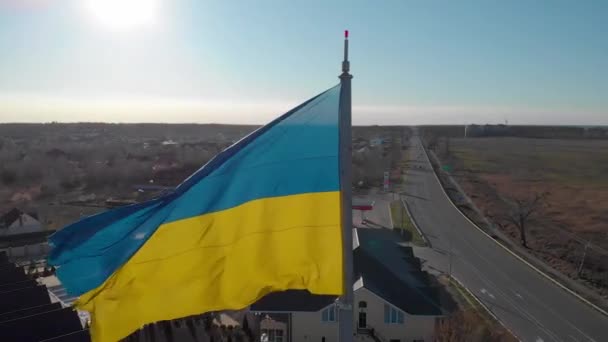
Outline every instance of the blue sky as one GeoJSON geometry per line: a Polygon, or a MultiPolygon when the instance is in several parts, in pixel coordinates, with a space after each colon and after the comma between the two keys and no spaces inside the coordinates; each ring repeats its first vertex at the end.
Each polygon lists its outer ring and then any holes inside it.
{"type": "MultiPolygon", "coordinates": [[[[342,29],[351,31],[351,64],[353,79],[353,121],[358,124],[492,123],[508,121],[514,124],[608,124],[608,1],[262,1],[146,0],[158,2],[153,20],[139,26],[120,28],[109,26],[89,4],[105,0],[0,0],[0,122],[31,121],[192,122],[263,123],[337,83],[342,55],[342,29]]],[[[137,21],[142,12],[151,10],[144,0],[122,0],[135,3],[135,13],[121,5],[109,8],[113,17],[137,21]]]]}

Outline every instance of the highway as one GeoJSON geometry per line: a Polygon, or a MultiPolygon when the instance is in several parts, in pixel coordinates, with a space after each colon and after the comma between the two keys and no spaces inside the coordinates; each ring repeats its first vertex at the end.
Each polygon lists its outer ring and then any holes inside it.
{"type": "Polygon", "coordinates": [[[608,341],[608,318],[535,271],[529,266],[498,245],[469,222],[452,204],[443,191],[423,150],[418,135],[413,135],[410,141],[410,164],[415,167],[410,168],[406,177],[405,192],[404,196],[419,227],[430,241],[432,248],[415,248],[415,253],[422,261],[425,267],[441,272],[450,272],[483,302],[496,317],[518,338],[523,341],[541,342],[554,341],[592,341],[601,342],[608,341]]]}

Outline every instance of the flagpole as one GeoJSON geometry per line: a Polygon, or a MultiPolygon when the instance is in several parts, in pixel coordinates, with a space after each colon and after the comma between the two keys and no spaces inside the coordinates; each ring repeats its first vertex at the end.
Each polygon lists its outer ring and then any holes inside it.
{"type": "Polygon", "coordinates": [[[352,76],[349,72],[350,66],[348,59],[348,31],[345,31],[344,44],[344,59],[342,63],[342,74],[339,76],[341,84],[341,90],[339,108],[339,126],[340,176],[342,235],[343,263],[343,278],[344,294],[339,303],[339,342],[352,342],[354,330],[353,327],[353,303],[354,299],[353,292],[353,255],[352,250],[353,246],[352,231],[352,184],[351,165],[352,154],[351,129],[352,125],[351,114],[351,82],[352,76]]]}

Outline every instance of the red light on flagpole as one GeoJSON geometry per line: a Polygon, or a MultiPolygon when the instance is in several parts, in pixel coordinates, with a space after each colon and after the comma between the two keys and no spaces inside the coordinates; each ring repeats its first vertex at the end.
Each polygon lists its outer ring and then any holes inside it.
{"type": "Polygon", "coordinates": [[[347,30],[345,30],[344,33],[345,38],[348,38],[349,34],[349,31],[347,30]]]}

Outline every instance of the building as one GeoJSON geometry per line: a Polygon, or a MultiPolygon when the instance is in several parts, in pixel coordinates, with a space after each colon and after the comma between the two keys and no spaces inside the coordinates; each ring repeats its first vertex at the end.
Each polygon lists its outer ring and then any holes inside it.
{"type": "Polygon", "coordinates": [[[0,217],[0,236],[10,236],[22,234],[37,233],[41,232],[44,230],[36,214],[24,212],[16,208],[14,208],[0,217]]]}
{"type": "Polygon", "coordinates": [[[38,341],[67,341],[80,342],[90,341],[88,330],[83,327],[77,315],[72,308],[64,307],[58,302],[53,301],[46,287],[28,276],[23,269],[9,262],[6,254],[0,251],[0,335],[3,341],[33,342],[38,341]]]}
{"type": "Polygon", "coordinates": [[[369,144],[369,146],[374,147],[382,145],[385,141],[384,139],[380,137],[378,137],[370,139],[369,144]]]}
{"type": "MultiPolygon", "coordinates": [[[[418,342],[423,341],[433,341],[437,320],[443,316],[445,311],[442,307],[453,303],[444,303],[439,288],[433,285],[428,274],[420,270],[420,260],[414,257],[411,248],[400,246],[397,237],[392,231],[377,229],[355,229],[354,253],[354,272],[356,281],[353,285],[354,295],[353,321],[356,328],[356,341],[418,342]]],[[[338,342],[338,313],[335,296],[313,295],[305,291],[291,290],[269,294],[253,305],[250,310],[266,315],[273,320],[276,314],[288,315],[285,324],[271,333],[268,327],[268,342],[306,341],[325,342],[338,342]]],[[[262,332],[266,327],[261,323],[262,332]]]]}

